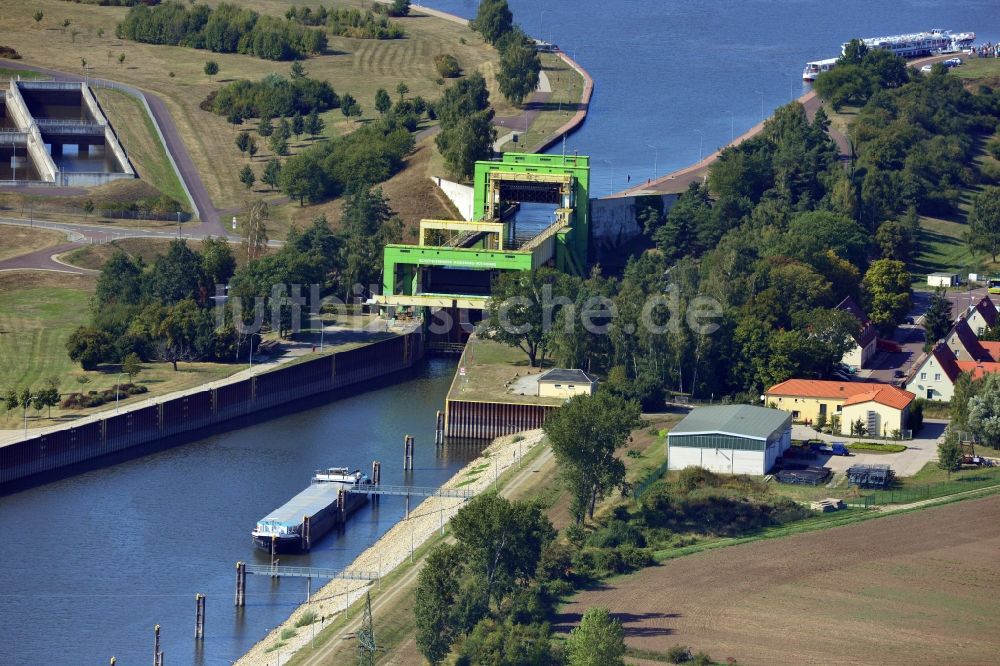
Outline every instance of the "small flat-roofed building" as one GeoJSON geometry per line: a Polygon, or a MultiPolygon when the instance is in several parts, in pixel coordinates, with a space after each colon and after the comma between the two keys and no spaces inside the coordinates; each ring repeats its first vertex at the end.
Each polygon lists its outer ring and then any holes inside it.
{"type": "Polygon", "coordinates": [[[540,375],[538,379],[538,397],[570,398],[577,395],[592,395],[597,388],[597,380],[584,371],[577,369],[566,369],[554,368],[540,375]]]}
{"type": "Polygon", "coordinates": [[[720,473],[764,475],[772,468],[777,460],[791,445],[791,414],[781,410],[745,405],[726,405],[696,408],[668,433],[668,469],[676,470],[694,466],[720,473]]]}
{"type": "Polygon", "coordinates": [[[934,273],[927,276],[927,285],[933,287],[951,287],[959,285],[959,279],[956,274],[946,273],[934,273]]]}

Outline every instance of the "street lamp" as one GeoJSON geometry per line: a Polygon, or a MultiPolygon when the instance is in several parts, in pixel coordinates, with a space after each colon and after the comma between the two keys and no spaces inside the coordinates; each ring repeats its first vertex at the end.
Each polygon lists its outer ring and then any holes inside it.
{"type": "Polygon", "coordinates": [[[694,129],[693,131],[699,134],[699,163],[703,158],[703,142],[704,134],[702,130],[698,129],[694,129]]]}
{"type": "Polygon", "coordinates": [[[654,149],[654,167],[653,178],[655,178],[658,171],[658,147],[654,146],[651,144],[647,144],[648,147],[654,149]]]}
{"type": "Polygon", "coordinates": [[[614,193],[614,166],[612,161],[608,159],[602,159],[602,162],[607,164],[611,169],[611,175],[610,184],[611,192],[614,193]]]}
{"type": "Polygon", "coordinates": [[[758,94],[760,94],[761,98],[761,112],[760,117],[762,123],[764,120],[764,92],[757,90],[753,91],[758,94]]]}
{"type": "Polygon", "coordinates": [[[734,112],[731,110],[728,111],[731,121],[731,137],[730,144],[735,140],[735,122],[734,117],[735,119],[734,112]]]}
{"type": "Polygon", "coordinates": [[[38,394],[33,396],[29,394],[28,398],[24,403],[24,437],[27,438],[27,411],[28,407],[32,400],[39,398],[38,394]]]}
{"type": "Polygon", "coordinates": [[[544,14],[548,12],[548,9],[542,9],[540,13],[539,35],[537,39],[541,40],[543,36],[544,24],[543,20],[544,14]]]}
{"type": "Polygon", "coordinates": [[[182,238],[181,237],[181,212],[179,209],[176,214],[177,214],[177,222],[178,226],[177,229],[178,239],[182,238]]]}
{"type": "Polygon", "coordinates": [[[119,408],[119,393],[120,379],[122,374],[124,374],[124,370],[118,374],[116,379],[115,396],[115,411],[117,415],[119,408]]]}

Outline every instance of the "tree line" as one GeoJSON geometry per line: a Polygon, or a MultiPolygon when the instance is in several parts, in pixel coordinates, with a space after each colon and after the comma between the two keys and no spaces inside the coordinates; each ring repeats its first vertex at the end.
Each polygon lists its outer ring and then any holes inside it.
{"type": "Polygon", "coordinates": [[[327,45],[326,31],[308,28],[294,22],[258,13],[235,4],[221,3],[214,9],[206,5],[196,3],[189,7],[173,0],[169,0],[160,5],[152,7],[142,4],[133,6],[115,30],[119,38],[154,44],[178,45],[224,53],[241,53],[271,60],[293,60],[324,52],[327,45]]]}
{"type": "MultiPolygon", "coordinates": [[[[399,11],[403,11],[404,6],[401,2],[391,6],[378,3],[375,10],[370,9],[363,11],[355,8],[329,9],[322,4],[314,9],[307,6],[301,7],[293,6],[287,10],[285,15],[288,20],[311,26],[326,26],[332,35],[360,39],[400,39],[405,37],[405,32],[399,24],[390,20],[387,15],[391,9],[399,7],[399,11]]],[[[409,12],[409,3],[405,3],[405,13],[409,12]]]]}
{"type": "Polygon", "coordinates": [[[230,116],[236,113],[241,119],[260,118],[290,117],[297,113],[306,115],[314,110],[319,113],[341,107],[341,99],[328,82],[316,80],[304,75],[287,78],[276,72],[262,77],[259,81],[239,80],[228,83],[210,94],[201,106],[219,115],[230,116]]]}
{"type": "Polygon", "coordinates": [[[538,87],[541,64],[534,42],[519,25],[514,24],[513,15],[506,0],[481,0],[476,17],[470,23],[471,28],[482,35],[484,40],[496,48],[500,56],[499,68],[497,74],[497,81],[500,91],[509,102],[518,106],[538,87]]]}

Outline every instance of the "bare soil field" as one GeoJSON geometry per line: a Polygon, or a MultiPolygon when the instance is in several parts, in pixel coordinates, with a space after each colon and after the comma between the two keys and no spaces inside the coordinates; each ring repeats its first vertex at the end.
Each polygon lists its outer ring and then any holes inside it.
{"type": "Polygon", "coordinates": [[[677,643],[708,653],[718,662],[731,658],[743,664],[995,664],[1000,650],[1000,529],[1000,496],[992,496],[827,530],[762,541],[680,558],[579,594],[564,609],[557,630],[569,631],[587,607],[606,606],[624,622],[628,646],[649,654],[661,654],[677,643]]]}

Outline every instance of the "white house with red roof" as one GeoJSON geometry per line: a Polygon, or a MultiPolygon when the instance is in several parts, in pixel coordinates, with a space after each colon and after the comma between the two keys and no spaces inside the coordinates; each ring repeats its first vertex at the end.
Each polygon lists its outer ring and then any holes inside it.
{"type": "Polygon", "coordinates": [[[998,319],[998,310],[988,295],[983,297],[980,301],[970,307],[965,316],[969,326],[977,337],[981,337],[986,331],[994,326],[998,319]]]}
{"type": "Polygon", "coordinates": [[[945,344],[950,348],[957,361],[991,362],[996,360],[979,340],[963,314],[957,320],[944,339],[945,344]]]}
{"type": "Polygon", "coordinates": [[[906,389],[920,397],[928,400],[943,401],[950,401],[954,394],[954,384],[962,371],[953,351],[944,341],[939,341],[929,353],[925,353],[914,363],[905,382],[906,389]]]}

